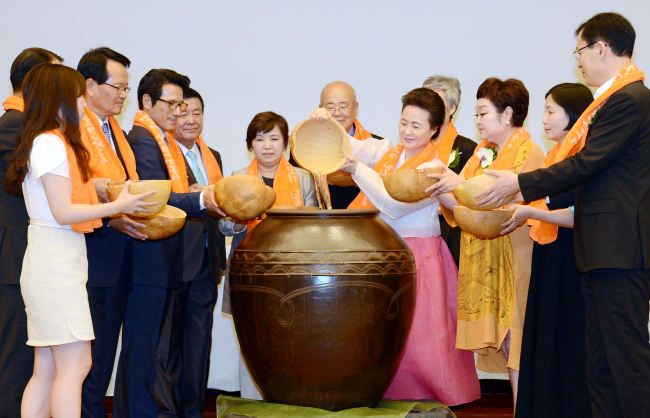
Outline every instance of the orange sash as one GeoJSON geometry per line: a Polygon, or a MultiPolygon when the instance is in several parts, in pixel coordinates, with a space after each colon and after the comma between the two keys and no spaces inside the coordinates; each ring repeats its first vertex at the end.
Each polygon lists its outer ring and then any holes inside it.
{"type": "Polygon", "coordinates": [[[449,165],[449,159],[455,140],[458,135],[457,131],[453,123],[454,122],[450,122],[447,129],[443,135],[439,139],[435,146],[435,149],[433,158],[437,158],[442,161],[444,165],[449,165]]]}
{"type": "MultiPolygon", "coordinates": [[[[296,172],[294,168],[283,156],[280,161],[273,184],[273,189],[276,193],[276,200],[273,207],[280,206],[304,206],[301,193],[299,180],[296,172]]],[[[247,169],[247,174],[255,177],[260,178],[258,161],[255,157],[247,169]]],[[[261,220],[248,221],[247,228],[248,234],[261,220]]]]}
{"type": "Polygon", "coordinates": [[[206,145],[201,136],[199,136],[196,141],[199,147],[203,161],[205,167],[208,175],[208,179],[209,185],[213,185],[220,180],[223,179],[223,175],[216,159],[211,151],[207,145],[206,145]]]}
{"type": "MultiPolygon", "coordinates": [[[[586,140],[588,131],[593,119],[608,99],[619,90],[631,83],[644,80],[644,73],[631,63],[619,72],[610,88],[593,101],[570,130],[560,147],[558,143],[547,156],[542,164],[542,168],[546,168],[555,163],[559,162],[576,154],[584,147],[586,140]]],[[[555,241],[557,238],[558,227],[538,220],[529,220],[528,224],[532,226],[530,237],[540,244],[547,244],[555,241]]],[[[543,210],[549,210],[544,200],[539,200],[531,203],[531,206],[543,210]]]]}
{"type": "MultiPolygon", "coordinates": [[[[81,124],[82,140],[91,154],[90,166],[93,177],[104,178],[109,178],[114,181],[122,181],[126,180],[126,174],[119,159],[107,139],[102,129],[98,118],[90,109],[86,108],[84,117],[81,124]]],[[[136,164],[134,155],[125,137],[121,128],[113,116],[109,116],[108,120],[114,134],[115,143],[121,154],[128,173],[131,180],[137,180],[139,179],[136,169],[136,164]]]]}
{"type": "Polygon", "coordinates": [[[353,124],[355,127],[355,131],[354,138],[355,138],[359,140],[365,140],[372,137],[372,134],[366,130],[365,129],[355,117],[353,124]]]}
{"type": "Polygon", "coordinates": [[[5,111],[12,110],[17,110],[21,112],[24,112],[24,100],[14,95],[10,96],[3,102],[3,106],[5,111]]]}
{"type": "MultiPolygon", "coordinates": [[[[508,170],[512,168],[515,159],[520,146],[525,142],[531,138],[531,135],[522,128],[518,128],[500,149],[496,158],[489,167],[489,169],[496,170],[508,170]]],[[[476,148],[473,155],[468,161],[460,173],[465,179],[469,179],[475,176],[476,169],[480,166],[480,158],[476,155],[479,150],[487,146],[494,147],[495,144],[484,140],[476,148]]]]}
{"type": "Polygon", "coordinates": [[[151,118],[143,111],[140,110],[134,115],[134,126],[139,126],[145,128],[154,137],[160,148],[168,171],[169,177],[172,182],[172,191],[176,193],[189,193],[189,188],[185,164],[185,160],[179,147],[169,132],[164,132],[168,142],[166,143],[159,128],[151,118]]]}
{"type": "MultiPolygon", "coordinates": [[[[375,166],[374,169],[382,177],[389,173],[411,169],[415,169],[424,162],[428,162],[435,158],[436,151],[436,147],[433,143],[433,141],[429,141],[425,148],[404,162],[399,168],[395,169],[401,154],[404,150],[404,146],[402,143],[390,149],[375,166]]],[[[360,192],[353,202],[348,207],[348,209],[365,209],[374,207],[365,196],[364,192],[360,192]]]]}
{"type": "MultiPolygon", "coordinates": [[[[70,169],[71,199],[72,204],[98,204],[98,200],[94,185],[91,181],[84,183],[81,173],[78,166],[76,157],[72,148],[69,144],[67,139],[58,128],[44,133],[57,135],[63,142],[66,148],[67,159],[70,169]]],[[[88,233],[93,232],[94,228],[98,228],[102,226],[102,221],[99,219],[96,220],[71,224],[73,230],[80,233],[88,233]]]]}
{"type": "Polygon", "coordinates": [[[580,119],[576,122],[567,135],[555,158],[555,162],[559,162],[574,155],[584,147],[587,135],[592,119],[608,99],[615,93],[627,85],[634,82],[645,80],[644,73],[631,63],[619,72],[610,88],[593,101],[587,109],[583,113],[580,119]]]}

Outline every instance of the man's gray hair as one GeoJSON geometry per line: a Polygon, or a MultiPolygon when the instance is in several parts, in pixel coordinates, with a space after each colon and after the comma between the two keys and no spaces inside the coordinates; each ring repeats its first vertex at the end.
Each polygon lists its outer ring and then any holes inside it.
{"type": "Polygon", "coordinates": [[[425,80],[423,87],[436,91],[440,91],[444,93],[449,107],[454,106],[458,108],[461,92],[460,83],[458,79],[453,77],[448,77],[440,75],[435,75],[425,80]]]}

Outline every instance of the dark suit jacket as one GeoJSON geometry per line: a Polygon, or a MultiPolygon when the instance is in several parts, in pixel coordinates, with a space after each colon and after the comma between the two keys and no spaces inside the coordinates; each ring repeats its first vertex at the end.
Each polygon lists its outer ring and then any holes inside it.
{"type": "Polygon", "coordinates": [[[574,243],[577,268],[583,273],[595,269],[609,268],[626,269],[650,269],[650,91],[639,81],[628,85],[610,97],[601,109],[587,135],[585,147],[576,155],[550,167],[519,175],[519,182],[524,199],[529,202],[578,186],[576,198],[574,243]]]}
{"type": "MultiPolygon", "coordinates": [[[[205,216],[201,218],[193,217],[188,217],[184,226],[183,240],[184,244],[184,262],[183,281],[189,281],[196,277],[202,264],[203,255],[207,239],[210,272],[213,279],[217,284],[221,282],[220,267],[225,269],[225,237],[218,231],[218,219],[211,216],[205,216]]],[[[185,160],[186,169],[188,177],[188,181],[190,185],[198,183],[187,160],[185,160]]],[[[217,161],[222,172],[223,172],[222,160],[218,151],[210,149],[217,161]]]]}
{"type": "Polygon", "coordinates": [[[29,218],[23,197],[17,197],[6,192],[4,185],[5,177],[10,164],[19,135],[19,130],[22,119],[22,113],[16,110],[9,110],[0,117],[0,252],[0,284],[19,284],[22,267],[22,263],[27,244],[27,233],[29,218]]]}
{"type": "MultiPolygon", "coordinates": [[[[439,216],[441,231],[441,235],[447,244],[454,259],[458,266],[460,253],[460,243],[461,231],[459,227],[450,227],[443,215],[439,216]]],[[[468,138],[458,135],[455,140],[453,145],[453,149],[458,148],[461,153],[459,160],[458,165],[450,169],[457,174],[460,174],[460,172],[467,162],[472,156],[477,145],[475,142],[468,138]]],[[[443,163],[447,163],[447,161],[443,161],[443,163]]]]}
{"type": "MultiPolygon", "coordinates": [[[[165,239],[153,241],[133,240],[133,282],[144,285],[176,288],[181,284],[183,276],[183,228],[177,233],[165,239]]],[[[136,167],[140,180],[169,180],[169,175],[162,153],[155,139],[145,128],[134,126],[127,136],[136,160],[136,167]]],[[[187,212],[187,217],[205,218],[206,211],[200,209],[199,193],[176,193],[172,192],[168,204],[187,212]]]]}
{"type": "MultiPolygon", "coordinates": [[[[110,287],[116,284],[119,277],[122,266],[126,246],[129,245],[128,236],[110,227],[109,224],[110,218],[106,218],[102,220],[102,227],[93,231],[95,232],[85,234],[88,260],[88,281],[87,285],[91,287],[110,287]]],[[[116,153],[123,167],[125,167],[122,157],[116,144],[116,153]]],[[[115,137],[112,129],[109,125],[113,138],[115,137]]],[[[128,174],[125,168],[127,179],[129,179],[128,174]]]]}

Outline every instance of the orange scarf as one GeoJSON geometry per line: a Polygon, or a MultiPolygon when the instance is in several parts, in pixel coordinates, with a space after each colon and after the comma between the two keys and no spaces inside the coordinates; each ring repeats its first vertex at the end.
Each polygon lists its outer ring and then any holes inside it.
{"type": "MultiPolygon", "coordinates": [[[[79,169],[76,157],[72,148],[69,144],[67,139],[58,128],[44,133],[57,135],[63,142],[66,148],[67,159],[70,169],[71,199],[72,204],[98,204],[98,198],[92,181],[84,183],[82,175],[79,169]]],[[[78,223],[71,224],[73,230],[80,233],[88,233],[93,232],[94,228],[98,228],[102,226],[101,219],[78,223]]]]}
{"type": "Polygon", "coordinates": [[[438,158],[444,165],[449,165],[449,159],[455,140],[458,135],[455,127],[451,121],[447,129],[443,135],[439,139],[435,146],[435,149],[433,158],[438,158]]]}
{"type": "MultiPolygon", "coordinates": [[[[276,194],[276,200],[273,207],[280,206],[304,206],[301,193],[299,180],[296,172],[294,168],[283,156],[280,161],[273,184],[273,189],[276,194]]],[[[255,157],[247,169],[247,174],[255,177],[260,178],[258,161],[255,157]]],[[[248,221],[247,230],[249,234],[252,230],[261,220],[248,221]]]]}
{"type": "Polygon", "coordinates": [[[372,134],[366,130],[365,129],[356,118],[355,118],[353,122],[354,128],[355,126],[355,131],[354,138],[358,139],[359,140],[365,140],[372,137],[372,134]]]}
{"type": "MultiPolygon", "coordinates": [[[[520,146],[530,139],[531,135],[522,128],[518,128],[500,149],[496,158],[489,167],[489,169],[496,170],[507,170],[511,169],[513,165],[520,146]]],[[[480,159],[477,155],[478,151],[486,146],[495,147],[494,143],[483,140],[476,148],[473,155],[468,161],[461,171],[460,175],[467,179],[474,177],[477,168],[479,167],[480,159]]]]}
{"type": "MultiPolygon", "coordinates": [[[[390,149],[375,166],[374,169],[382,177],[389,173],[411,169],[415,169],[424,162],[428,162],[435,158],[436,151],[436,147],[433,143],[433,141],[429,141],[425,148],[404,162],[399,168],[395,169],[401,154],[404,150],[404,146],[402,143],[390,149]]],[[[374,207],[368,200],[363,192],[360,192],[353,202],[348,207],[348,209],[365,209],[374,207]]]]}
{"type": "MultiPolygon", "coordinates": [[[[586,140],[588,131],[593,119],[608,99],[619,90],[631,83],[644,80],[644,73],[631,63],[619,72],[610,88],[593,101],[570,130],[564,140],[561,146],[557,144],[546,157],[541,168],[546,168],[554,164],[570,157],[577,153],[584,147],[586,140]]],[[[538,220],[529,220],[529,225],[532,225],[531,234],[531,238],[542,245],[553,242],[557,239],[558,227],[538,220]]],[[[542,210],[549,210],[544,200],[539,200],[531,203],[531,206],[542,210]]]]}
{"type": "Polygon", "coordinates": [[[187,179],[187,175],[184,158],[179,147],[169,132],[164,132],[168,142],[166,143],[159,128],[155,123],[144,111],[140,110],[134,115],[134,126],[139,126],[145,128],[154,137],[160,148],[169,174],[169,178],[172,182],[172,191],[176,193],[189,193],[189,185],[187,179]]]}
{"type": "Polygon", "coordinates": [[[10,96],[3,102],[3,106],[5,111],[12,110],[17,110],[21,112],[24,112],[24,100],[14,95],[10,96]]]}
{"type": "MultiPolygon", "coordinates": [[[[519,149],[527,143],[532,136],[522,128],[518,128],[500,149],[496,158],[489,167],[489,169],[500,170],[509,170],[513,168],[519,149]]],[[[477,155],[478,151],[486,146],[495,147],[495,144],[484,140],[476,146],[473,156],[467,162],[459,174],[467,180],[476,176],[476,171],[480,164],[480,159],[477,155]]],[[[440,205],[444,217],[449,225],[453,227],[457,226],[452,210],[440,205]]],[[[457,205],[463,205],[459,201],[457,205]]]]}
{"type": "Polygon", "coordinates": [[[213,185],[220,180],[223,179],[223,175],[216,159],[211,151],[207,145],[206,145],[201,136],[199,136],[196,141],[199,147],[203,161],[205,167],[208,175],[208,179],[209,185],[213,185]]]}
{"type": "MultiPolygon", "coordinates": [[[[102,129],[98,118],[90,109],[86,108],[84,117],[81,124],[82,138],[86,147],[91,152],[90,168],[93,176],[100,178],[109,178],[114,181],[122,181],[126,180],[126,174],[119,159],[107,139],[102,129]]],[[[128,173],[131,180],[137,180],[139,179],[136,169],[136,163],[134,155],[119,125],[113,116],[109,116],[108,120],[114,134],[115,143],[121,154],[128,173]]]]}

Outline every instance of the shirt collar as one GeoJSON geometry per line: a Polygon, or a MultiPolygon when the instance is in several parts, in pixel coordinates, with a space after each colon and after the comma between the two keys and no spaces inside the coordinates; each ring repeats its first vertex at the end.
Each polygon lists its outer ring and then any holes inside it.
{"type": "Polygon", "coordinates": [[[165,134],[165,132],[160,126],[156,125],[156,126],[159,130],[161,132],[162,136],[166,143],[167,143],[167,138],[165,134]]]}
{"type": "Polygon", "coordinates": [[[356,128],[353,122],[351,129],[347,132],[349,136],[354,136],[356,131],[356,128]]]}
{"type": "Polygon", "coordinates": [[[108,123],[108,117],[107,117],[104,119],[103,120],[99,118],[99,117],[96,113],[91,110],[91,111],[95,116],[102,124],[107,123],[108,123]]]}
{"type": "Polygon", "coordinates": [[[609,80],[600,87],[598,88],[594,94],[594,99],[598,98],[601,95],[612,86],[613,83],[616,78],[616,76],[609,80]]]}
{"type": "Polygon", "coordinates": [[[191,149],[187,149],[181,142],[177,141],[176,142],[179,146],[184,156],[185,154],[186,156],[187,152],[192,151],[196,154],[194,155],[198,155],[199,150],[198,149],[196,141],[195,141],[193,146],[191,149]]]}

